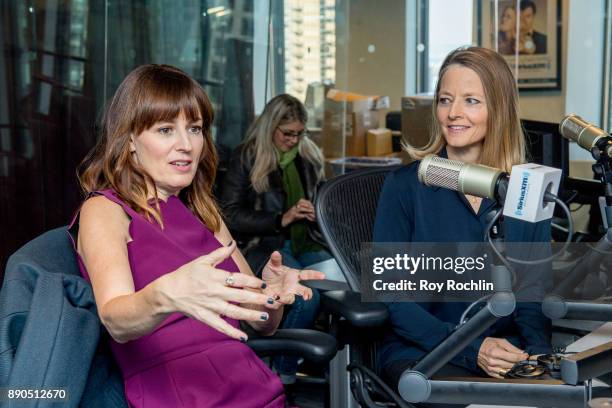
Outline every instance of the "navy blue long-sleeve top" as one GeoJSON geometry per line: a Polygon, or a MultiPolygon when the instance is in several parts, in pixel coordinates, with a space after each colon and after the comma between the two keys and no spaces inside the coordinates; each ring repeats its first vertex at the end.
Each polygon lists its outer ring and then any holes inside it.
{"type": "MultiPolygon", "coordinates": [[[[389,173],[383,186],[378,205],[373,237],[373,242],[483,242],[486,223],[485,216],[496,207],[494,201],[484,198],[477,215],[463,194],[448,189],[425,186],[417,181],[418,161],[389,173]]],[[[418,360],[447,337],[457,325],[462,314],[470,304],[461,302],[447,303],[398,302],[387,303],[392,331],[387,334],[380,350],[379,359],[380,368],[399,359],[418,360]]],[[[539,303],[518,303],[513,315],[499,320],[452,359],[451,363],[461,366],[475,373],[483,374],[477,364],[477,354],[485,337],[502,337],[531,355],[551,352],[550,338],[551,334],[550,320],[543,316],[539,303]]],[[[550,221],[543,221],[535,224],[505,217],[503,224],[506,242],[550,242],[550,221]]],[[[446,156],[444,149],[440,155],[446,156]]]]}

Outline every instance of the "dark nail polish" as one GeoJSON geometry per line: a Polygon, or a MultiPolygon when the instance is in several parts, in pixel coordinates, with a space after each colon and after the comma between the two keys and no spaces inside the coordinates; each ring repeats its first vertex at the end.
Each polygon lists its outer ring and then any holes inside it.
{"type": "Polygon", "coordinates": [[[246,343],[247,340],[246,337],[242,336],[241,338],[240,336],[240,342],[245,343],[246,343]]]}
{"type": "Polygon", "coordinates": [[[264,281],[261,285],[262,290],[263,289],[267,288],[267,285],[264,281]]]}
{"type": "Polygon", "coordinates": [[[274,299],[272,298],[268,298],[267,303],[271,305],[274,304],[274,299]]]}
{"type": "Polygon", "coordinates": [[[262,319],[260,320],[267,321],[268,319],[268,315],[266,314],[261,314],[260,318],[262,319]]]}
{"type": "Polygon", "coordinates": [[[280,297],[278,294],[275,298],[275,300],[279,300],[280,298],[280,297]]]}

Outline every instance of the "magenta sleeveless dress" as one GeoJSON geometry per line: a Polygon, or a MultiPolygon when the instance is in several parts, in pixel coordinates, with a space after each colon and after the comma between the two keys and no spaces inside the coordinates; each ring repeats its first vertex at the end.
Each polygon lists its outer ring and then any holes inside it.
{"type": "MultiPolygon", "coordinates": [[[[221,333],[205,324],[175,312],[150,334],[123,344],[111,340],[111,348],[123,375],[126,395],[130,407],[217,407],[240,408],[281,408],[286,404],[282,385],[279,379],[255,354],[248,346],[221,333]]],[[[160,207],[165,227],[163,231],[155,222],[149,222],[118,198],[112,190],[105,190],[98,193],[121,206],[131,219],[129,230],[132,240],[127,244],[129,261],[136,290],[141,289],[155,279],[221,246],[214,236],[177,197],[173,196],[166,202],[160,201],[160,207]]],[[[240,271],[232,259],[228,259],[216,267],[232,272],[240,271]]],[[[88,281],[89,277],[79,256],[80,271],[88,281]]],[[[225,317],[225,321],[238,328],[238,321],[225,317]]]]}

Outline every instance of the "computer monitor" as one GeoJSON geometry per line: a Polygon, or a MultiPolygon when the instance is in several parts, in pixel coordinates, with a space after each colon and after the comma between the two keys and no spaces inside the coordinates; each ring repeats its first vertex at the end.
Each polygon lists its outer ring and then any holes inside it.
{"type": "Polygon", "coordinates": [[[561,169],[564,178],[569,176],[569,149],[568,140],[561,136],[558,123],[554,123],[531,120],[521,120],[525,132],[527,152],[527,161],[536,163],[555,168],[561,169]]]}

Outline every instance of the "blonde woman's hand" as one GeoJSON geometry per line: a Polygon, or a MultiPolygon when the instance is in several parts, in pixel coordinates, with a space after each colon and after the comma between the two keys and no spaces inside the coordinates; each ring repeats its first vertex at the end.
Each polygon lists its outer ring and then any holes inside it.
{"type": "Polygon", "coordinates": [[[310,221],[315,221],[315,212],[313,204],[309,201],[304,199],[300,199],[297,203],[284,213],[282,217],[281,222],[282,227],[286,227],[297,220],[306,219],[310,221]]]}
{"type": "Polygon", "coordinates": [[[302,211],[306,216],[306,218],[310,221],[314,222],[316,220],[315,211],[314,205],[309,201],[304,199],[300,199],[297,204],[298,210],[302,211]]]}
{"type": "Polygon", "coordinates": [[[271,307],[280,307],[281,304],[292,304],[295,300],[296,295],[302,296],[305,300],[309,300],[312,296],[312,290],[298,283],[304,280],[321,280],[325,279],[325,275],[321,272],[312,270],[299,270],[282,265],[282,256],[278,251],[274,251],[262,272],[262,279],[267,285],[264,292],[279,301],[271,307]]]}
{"type": "Polygon", "coordinates": [[[172,313],[177,311],[200,321],[233,338],[246,341],[247,335],[242,331],[235,328],[221,317],[225,316],[239,320],[260,321],[268,319],[268,313],[252,310],[240,306],[237,304],[250,304],[263,305],[269,308],[278,308],[277,302],[268,295],[257,292],[266,287],[265,283],[258,278],[241,273],[232,273],[215,267],[229,257],[236,248],[236,244],[233,240],[229,246],[219,248],[184,265],[173,272],[160,278],[159,290],[163,303],[167,305],[172,313]],[[257,289],[258,291],[243,290],[243,288],[257,289]]]}

